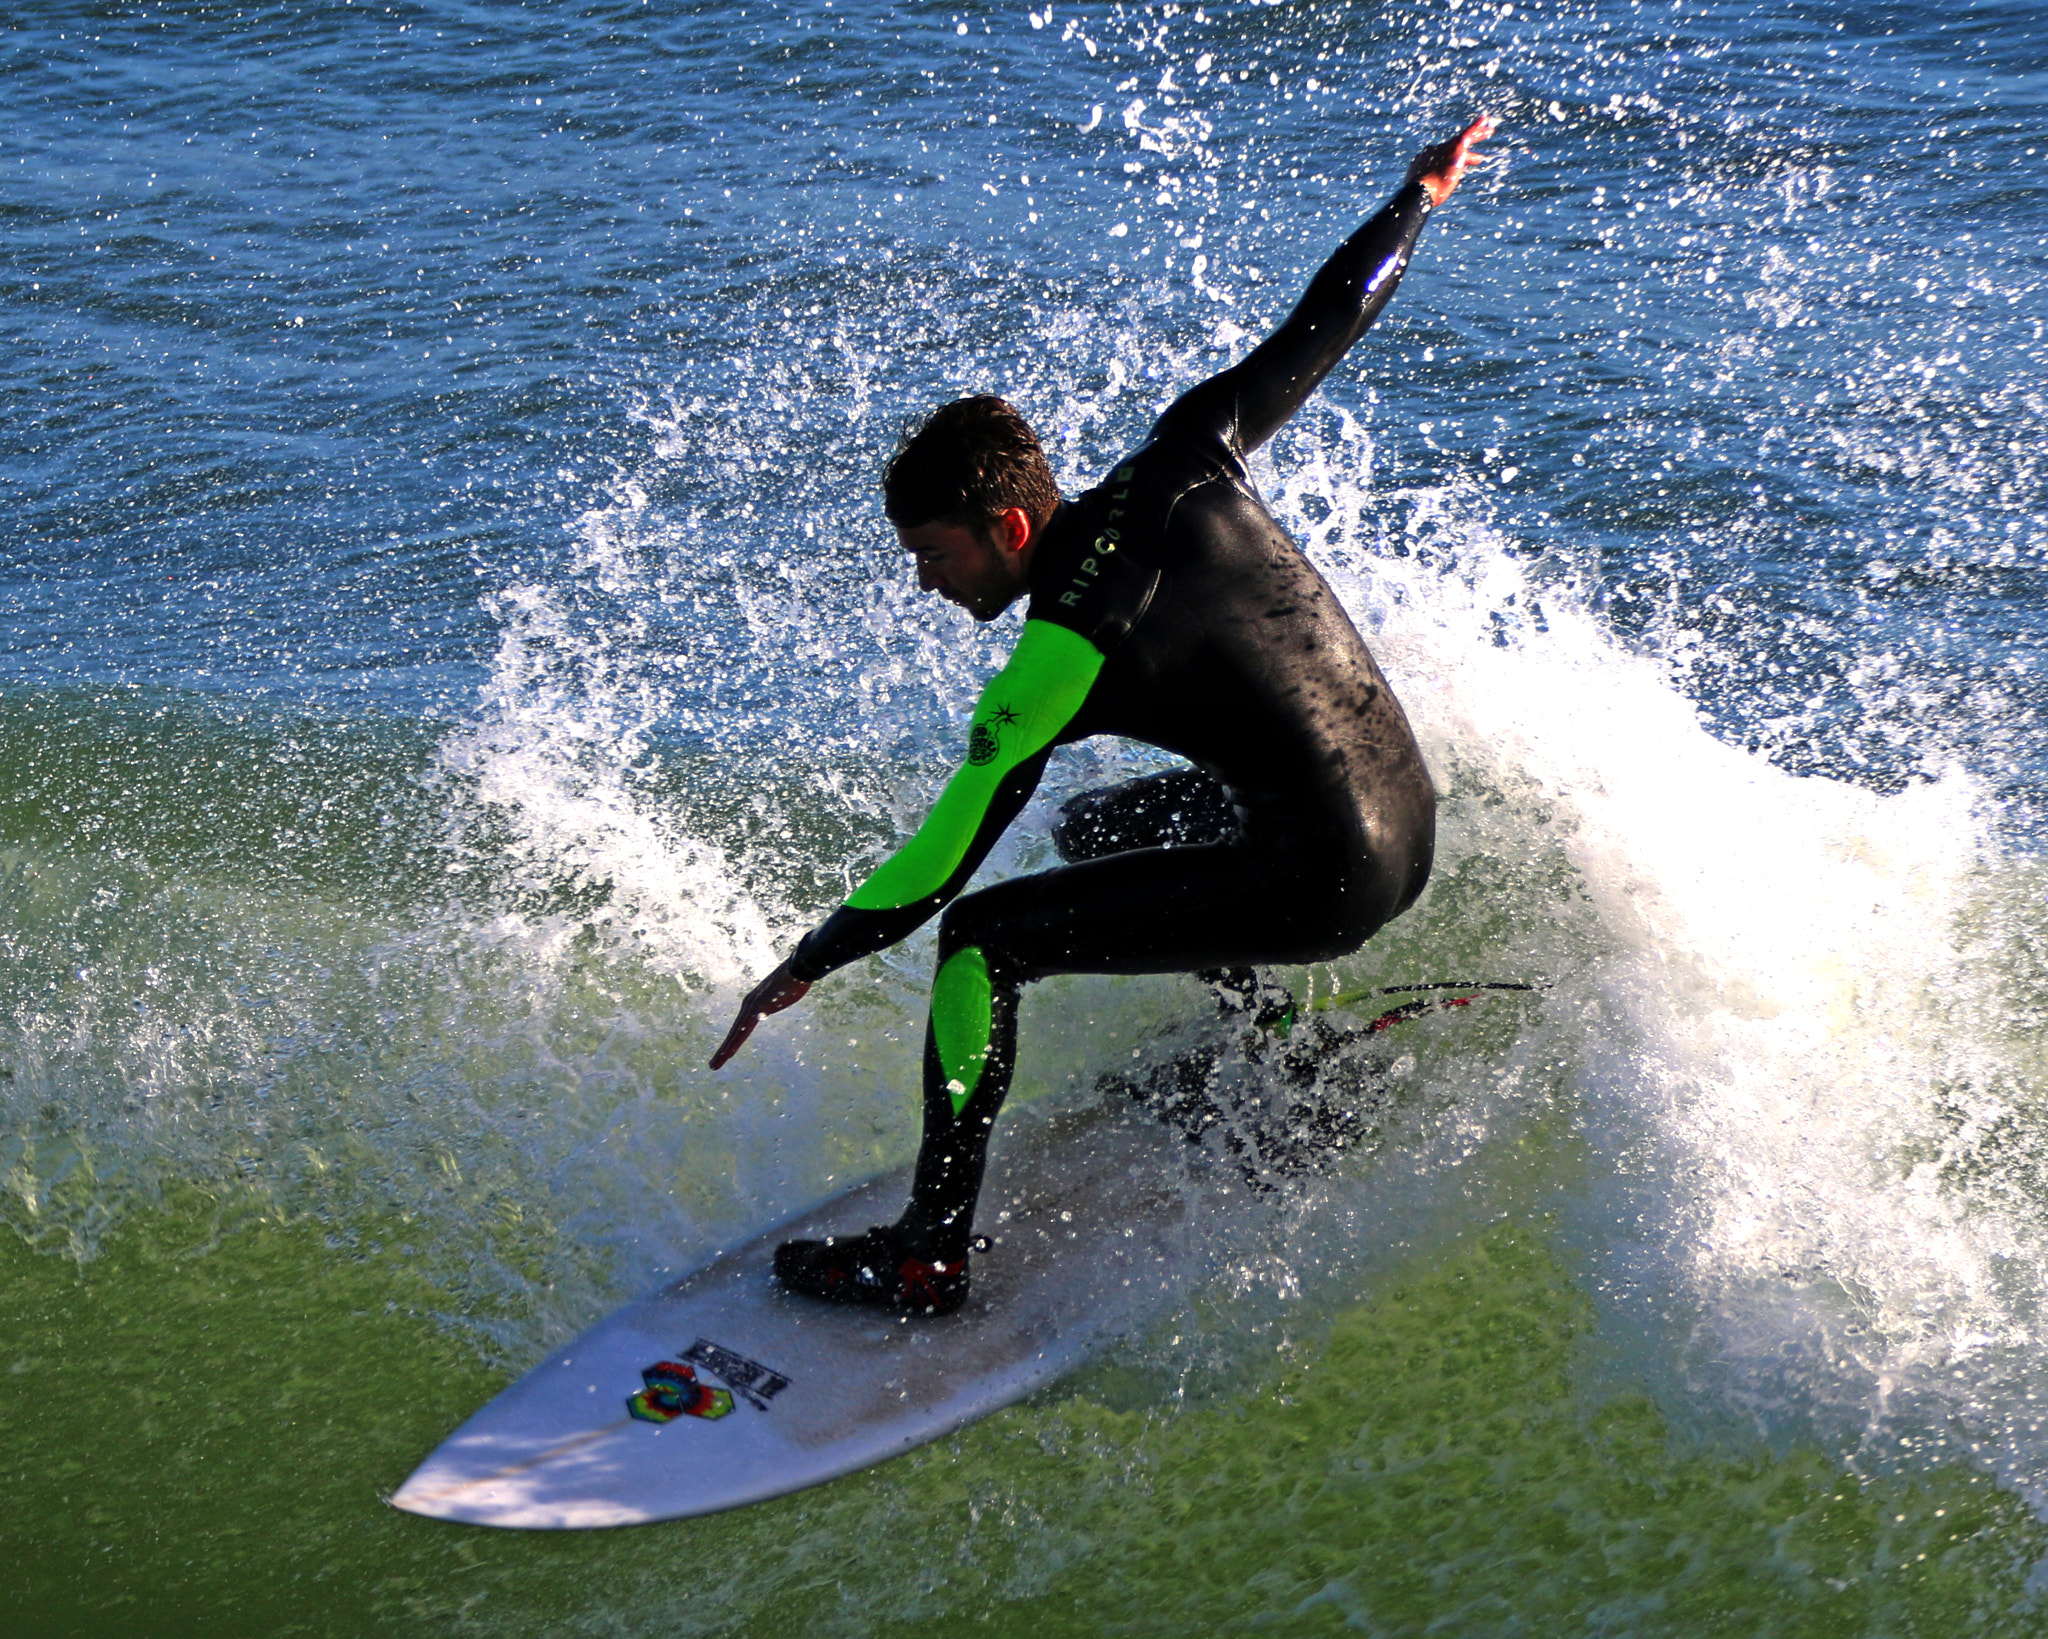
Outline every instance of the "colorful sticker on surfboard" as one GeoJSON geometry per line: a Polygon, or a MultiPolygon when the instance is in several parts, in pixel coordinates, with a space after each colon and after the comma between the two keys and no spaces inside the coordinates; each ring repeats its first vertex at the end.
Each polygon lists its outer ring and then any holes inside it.
{"type": "Polygon", "coordinates": [[[790,1386],[791,1380],[779,1372],[706,1339],[699,1338],[680,1354],[680,1359],[702,1367],[716,1376],[758,1411],[769,1411],[768,1402],[790,1386]]]}
{"type": "Polygon", "coordinates": [[[663,1361],[641,1371],[645,1387],[628,1398],[626,1404],[632,1418],[661,1425],[684,1415],[708,1420],[722,1418],[733,1410],[733,1395],[726,1390],[699,1381],[692,1366],[673,1361],[663,1361]]]}

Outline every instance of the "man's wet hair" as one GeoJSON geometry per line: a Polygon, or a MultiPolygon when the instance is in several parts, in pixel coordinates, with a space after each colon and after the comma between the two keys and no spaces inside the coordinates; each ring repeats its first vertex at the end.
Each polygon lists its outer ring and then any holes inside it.
{"type": "Polygon", "coordinates": [[[883,476],[885,511],[892,524],[911,529],[934,521],[961,526],[984,535],[996,517],[1011,507],[1021,508],[1036,526],[1051,518],[1060,496],[1037,436],[1015,407],[997,395],[980,395],[946,403],[904,438],[883,476]]]}

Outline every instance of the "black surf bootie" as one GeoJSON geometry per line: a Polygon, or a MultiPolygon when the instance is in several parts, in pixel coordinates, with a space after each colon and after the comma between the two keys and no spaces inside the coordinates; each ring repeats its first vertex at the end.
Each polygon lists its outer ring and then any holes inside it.
{"type": "Polygon", "coordinates": [[[934,1316],[951,1312],[965,1300],[969,1288],[968,1257],[964,1254],[954,1261],[929,1262],[907,1254],[896,1226],[877,1226],[860,1235],[786,1242],[777,1248],[774,1259],[774,1276],[789,1291],[826,1301],[883,1308],[907,1315],[934,1316]]]}

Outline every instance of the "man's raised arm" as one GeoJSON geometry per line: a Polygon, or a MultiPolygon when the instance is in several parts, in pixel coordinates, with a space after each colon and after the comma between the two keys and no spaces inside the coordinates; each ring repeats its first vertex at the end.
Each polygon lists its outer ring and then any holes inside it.
{"type": "Polygon", "coordinates": [[[1455,138],[1427,149],[1413,162],[1402,190],[1326,262],[1283,325],[1245,359],[1183,395],[1162,416],[1155,432],[1218,440],[1237,458],[1258,447],[1284,424],[1377,317],[1392,296],[1428,214],[1450,196],[1472,162],[1474,146],[1494,131],[1492,118],[1482,115],[1455,138]]]}

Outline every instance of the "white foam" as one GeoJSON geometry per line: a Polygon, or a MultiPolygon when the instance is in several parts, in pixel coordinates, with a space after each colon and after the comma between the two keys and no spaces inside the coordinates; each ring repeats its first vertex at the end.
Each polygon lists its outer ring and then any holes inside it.
{"type": "Polygon", "coordinates": [[[2048,1271],[2037,1236],[1955,1185],[1941,1163],[1953,1151],[1939,1117],[1943,1076],[1983,1051],[1945,1002],[1970,951],[1957,923],[1992,860],[1978,785],[1961,771],[1887,796],[1828,778],[1794,775],[1712,736],[1661,657],[1630,652],[1567,586],[1538,586],[1495,529],[1478,489],[1367,495],[1341,475],[1343,450],[1368,457],[1363,432],[1346,422],[1319,458],[1291,466],[1282,493],[1373,641],[1448,790],[1476,787],[1520,816],[1494,843],[1563,852],[1598,923],[1556,1000],[1594,1028],[1576,1083],[1597,1168],[1575,1228],[1619,1331],[1651,1326],[1677,1354],[1647,1369],[1705,1380],[1765,1418],[1835,1412],[1879,1429],[1904,1400],[1931,1396],[1973,1417],[2021,1392],[1980,1370],[1988,1354],[2032,1351],[2033,1305],[2012,1302],[2015,1267],[2048,1271]],[[1303,495],[1319,494],[1331,515],[1312,524],[1303,495]]]}
{"type": "MultiPolygon", "coordinates": [[[[514,584],[487,600],[502,633],[480,709],[472,722],[440,743],[438,765],[468,800],[450,805],[457,861],[487,849],[496,864],[509,854],[533,883],[609,890],[604,905],[570,922],[544,919],[522,930],[545,948],[593,921],[631,939],[660,971],[725,986],[774,964],[773,943],[766,915],[738,883],[722,851],[682,830],[646,792],[658,765],[652,736],[674,703],[646,654],[647,623],[632,602],[654,594],[632,563],[633,525],[645,499],[633,490],[621,506],[592,512],[579,521],[570,585],[584,579],[625,611],[616,624],[602,629],[573,613],[561,588],[543,583],[514,584]],[[470,840],[479,827],[478,808],[494,823],[488,842],[470,840]]],[[[515,929],[509,918],[496,925],[501,938],[515,929]]]]}

